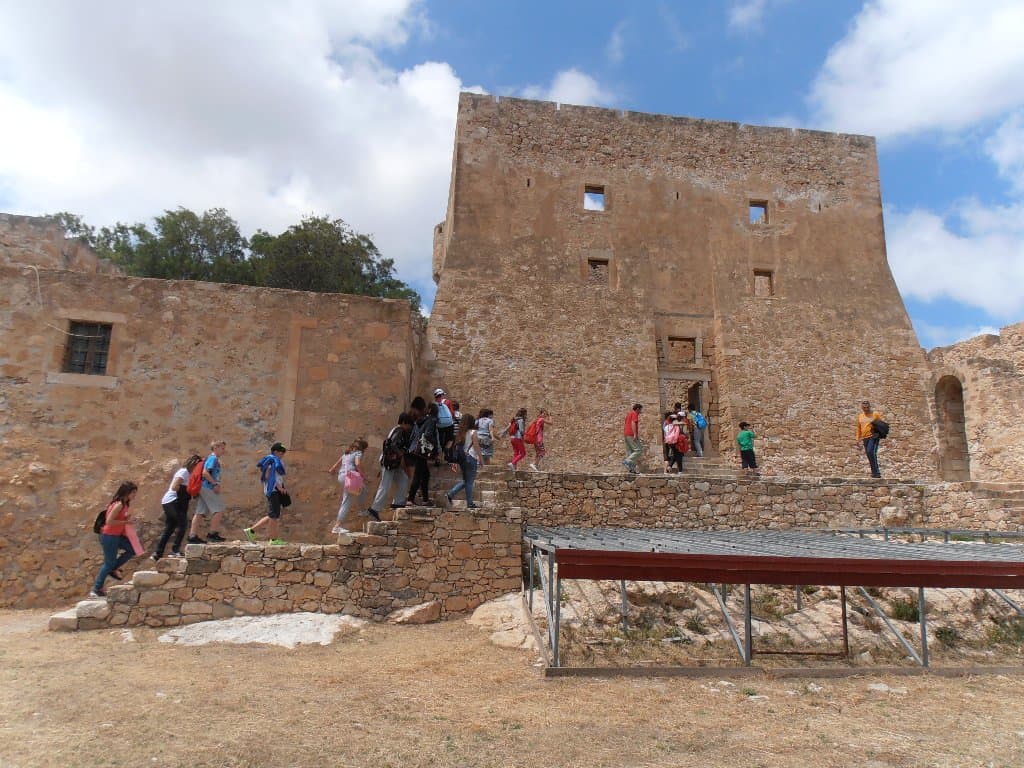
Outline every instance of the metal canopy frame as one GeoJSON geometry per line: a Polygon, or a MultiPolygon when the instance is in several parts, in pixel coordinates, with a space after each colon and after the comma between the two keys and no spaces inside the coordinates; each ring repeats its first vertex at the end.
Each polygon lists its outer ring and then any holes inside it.
{"type": "MultiPolygon", "coordinates": [[[[703,582],[711,586],[744,666],[749,667],[754,656],[750,585],[775,584],[796,586],[798,611],[802,584],[840,586],[844,653],[787,651],[791,655],[849,656],[846,587],[856,587],[913,659],[926,669],[929,665],[925,587],[961,587],[991,589],[1021,614],[1021,608],[998,588],[1024,588],[1024,545],[950,542],[952,531],[921,529],[896,529],[892,534],[942,535],[942,542],[903,542],[890,539],[888,529],[854,529],[823,531],[700,531],[528,526],[523,533],[529,559],[528,605],[532,615],[535,571],[539,571],[548,629],[549,668],[560,668],[559,644],[562,590],[561,579],[615,580],[620,582],[623,628],[629,625],[625,581],[703,582]],[[921,645],[920,653],[903,637],[863,587],[917,587],[921,645]],[[744,585],[744,634],[742,641],[725,606],[726,584],[744,585]],[[883,540],[864,537],[884,534],[883,540]]],[[[992,541],[994,537],[1011,538],[1005,534],[957,530],[954,535],[992,541]]]]}

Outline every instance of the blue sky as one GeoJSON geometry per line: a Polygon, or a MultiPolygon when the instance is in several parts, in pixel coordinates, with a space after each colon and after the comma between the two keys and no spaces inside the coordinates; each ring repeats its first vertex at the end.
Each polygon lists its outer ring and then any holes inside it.
{"type": "Polygon", "coordinates": [[[760,124],[798,126],[876,135],[878,144],[890,263],[923,345],[929,348],[1024,319],[1024,15],[1023,0],[828,0],[723,0],[719,2],[497,2],[381,0],[185,3],[154,0],[140,14],[129,0],[113,0],[86,8],[75,2],[0,0],[0,113],[10,118],[0,122],[0,210],[33,213],[72,209],[96,224],[145,219],[166,208],[224,206],[246,230],[283,228],[307,213],[329,213],[370,234],[430,305],[434,288],[429,275],[431,227],[444,216],[457,93],[468,88],[501,94],[760,124]]]}

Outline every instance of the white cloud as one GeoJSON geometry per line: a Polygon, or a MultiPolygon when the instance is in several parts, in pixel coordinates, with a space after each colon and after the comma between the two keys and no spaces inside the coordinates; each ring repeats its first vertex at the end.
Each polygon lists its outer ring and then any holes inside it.
{"type": "Polygon", "coordinates": [[[614,103],[616,98],[613,92],[603,86],[593,77],[575,68],[558,72],[549,87],[533,85],[522,89],[523,98],[536,99],[576,105],[605,106],[614,103]]]}
{"type": "Polygon", "coordinates": [[[953,326],[937,325],[915,321],[914,326],[923,347],[929,349],[939,346],[946,346],[982,335],[988,334],[999,335],[999,329],[993,326],[976,326],[969,325],[953,326]]]}
{"type": "Polygon", "coordinates": [[[738,2],[734,2],[729,9],[728,22],[730,29],[744,31],[759,26],[767,8],[767,0],[742,0],[738,2]]]}
{"type": "Polygon", "coordinates": [[[179,204],[196,210],[223,205],[246,230],[283,228],[311,212],[343,217],[357,230],[372,235],[385,256],[395,258],[402,278],[429,285],[432,226],[445,215],[459,79],[446,63],[427,62],[399,71],[383,65],[375,52],[402,44],[429,25],[415,0],[352,0],[348,2],[180,2],[28,3],[0,0],[0,147],[0,186],[10,211],[36,214],[71,209],[95,224],[141,220],[179,204]]]}
{"type": "Polygon", "coordinates": [[[672,44],[672,50],[677,53],[682,52],[690,47],[691,41],[680,23],[671,9],[666,3],[663,2],[658,4],[658,12],[662,22],[663,30],[672,44]]]}
{"type": "Polygon", "coordinates": [[[866,133],[884,138],[935,130],[954,131],[1000,115],[1024,103],[1024,45],[1020,45],[1024,21],[1024,4],[1017,0],[978,0],[968,3],[957,0],[875,0],[864,5],[844,38],[832,48],[812,87],[809,99],[819,125],[840,131],[866,133]]]}
{"type": "Polygon", "coordinates": [[[610,37],[605,47],[605,54],[607,59],[613,64],[619,64],[625,59],[625,46],[624,33],[628,23],[627,19],[618,23],[613,29],[610,37]]]}
{"type": "Polygon", "coordinates": [[[1008,117],[999,127],[988,140],[985,145],[986,150],[996,164],[1001,176],[1009,180],[1017,191],[1024,194],[1024,109],[1008,117]]]}
{"type": "Polygon", "coordinates": [[[950,217],[959,220],[961,233],[953,231],[944,217],[927,210],[915,209],[905,213],[890,211],[886,214],[887,244],[890,266],[902,294],[925,301],[947,298],[983,310],[998,318],[1012,319],[1024,316],[1024,213],[1024,206],[986,208],[975,201],[968,201],[950,217]]]}

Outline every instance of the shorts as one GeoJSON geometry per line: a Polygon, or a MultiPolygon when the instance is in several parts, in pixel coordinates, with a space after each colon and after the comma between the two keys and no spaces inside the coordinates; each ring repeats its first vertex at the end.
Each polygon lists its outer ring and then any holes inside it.
{"type": "Polygon", "coordinates": [[[268,513],[267,516],[271,519],[278,520],[281,515],[282,506],[280,493],[275,490],[267,498],[268,513]]]}
{"type": "Polygon", "coordinates": [[[221,494],[216,493],[213,489],[203,486],[198,497],[194,514],[200,516],[212,515],[222,512],[225,507],[225,503],[221,494]]]}
{"type": "Polygon", "coordinates": [[[742,468],[745,469],[757,469],[757,465],[755,455],[755,451],[752,449],[740,451],[742,468]]]}
{"type": "Polygon", "coordinates": [[[494,454],[494,445],[493,440],[489,441],[479,440],[481,452],[483,457],[491,458],[494,454]]]}

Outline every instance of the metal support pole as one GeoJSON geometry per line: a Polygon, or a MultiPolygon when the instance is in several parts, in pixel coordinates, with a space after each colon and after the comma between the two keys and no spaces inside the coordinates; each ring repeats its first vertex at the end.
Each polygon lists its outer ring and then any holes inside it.
{"type": "Polygon", "coordinates": [[[560,617],[561,591],[561,578],[559,574],[555,581],[555,628],[553,650],[553,667],[560,667],[559,654],[560,617]]]}
{"type": "Polygon", "coordinates": [[[628,601],[627,597],[626,584],[625,580],[620,581],[621,606],[622,628],[624,633],[628,631],[628,601]]]}
{"type": "Polygon", "coordinates": [[[534,579],[535,557],[535,547],[531,544],[529,551],[529,590],[528,601],[529,607],[532,613],[533,607],[534,579]]]}
{"type": "Polygon", "coordinates": [[[549,640],[553,653],[553,666],[558,666],[558,659],[557,646],[558,626],[557,605],[561,602],[557,600],[555,590],[554,563],[554,557],[550,552],[547,558],[548,564],[547,592],[548,590],[547,600],[549,608],[548,615],[549,619],[549,640]],[[554,622],[550,621],[554,617],[554,622]]]}
{"type": "Polygon", "coordinates": [[[733,623],[728,613],[725,602],[721,594],[715,589],[715,585],[712,584],[712,592],[719,604],[721,612],[726,623],[728,629],[733,639],[741,658],[745,658],[745,650],[733,623]]]}
{"type": "Polygon", "coordinates": [[[797,612],[802,610],[802,587],[798,585],[795,590],[796,608],[797,612]]]}
{"type": "Polygon", "coordinates": [[[750,667],[753,653],[752,642],[752,612],[751,589],[750,584],[745,584],[745,591],[744,605],[745,613],[745,634],[744,665],[750,667]]]}
{"type": "Polygon", "coordinates": [[[1019,615],[1024,615],[1024,609],[1000,589],[993,588],[991,591],[1003,600],[1015,610],[1019,615]]]}
{"type": "Polygon", "coordinates": [[[929,667],[929,657],[927,631],[926,607],[924,587],[919,587],[918,591],[919,613],[922,651],[921,655],[922,661],[922,666],[929,667]]]}
{"type": "Polygon", "coordinates": [[[900,633],[897,628],[893,625],[889,618],[863,587],[857,587],[858,591],[869,603],[891,632],[913,659],[923,666],[924,662],[917,652],[900,633]]]}
{"type": "Polygon", "coordinates": [[[847,658],[850,654],[849,643],[848,619],[847,600],[846,589],[844,585],[840,588],[841,596],[841,611],[842,619],[843,641],[844,653],[847,658]]]}
{"type": "Polygon", "coordinates": [[[889,532],[887,528],[886,528],[884,529],[883,530],[883,535],[884,541],[889,541],[889,532]]]}
{"type": "Polygon", "coordinates": [[[718,586],[720,587],[721,597],[723,601],[727,600],[727,585],[724,583],[722,583],[718,586]]]}

